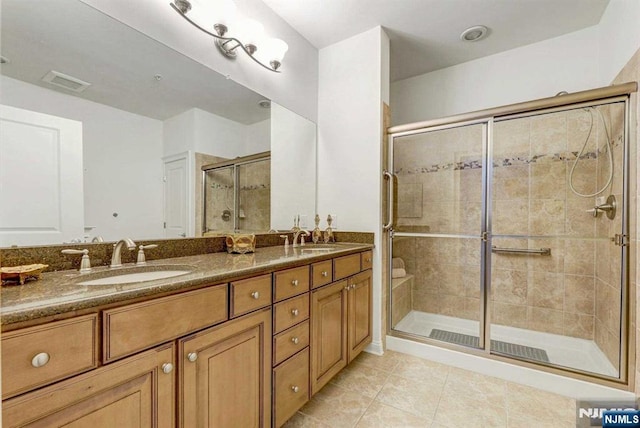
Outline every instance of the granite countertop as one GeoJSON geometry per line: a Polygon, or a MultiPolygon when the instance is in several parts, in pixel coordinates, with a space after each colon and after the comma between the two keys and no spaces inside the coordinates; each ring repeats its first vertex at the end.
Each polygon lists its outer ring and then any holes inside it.
{"type": "MultiPolygon", "coordinates": [[[[213,253],[191,256],[164,259],[147,262],[147,267],[157,266],[176,265],[180,268],[189,268],[190,272],[176,277],[133,283],[114,285],[78,285],[82,281],[108,275],[111,269],[107,267],[98,267],[88,274],[81,274],[76,271],[61,271],[42,274],[39,280],[27,282],[23,285],[3,285],[1,291],[0,321],[3,325],[32,320],[78,310],[85,309],[121,302],[137,298],[175,291],[186,291],[191,288],[209,284],[223,283],[233,278],[256,275],[358,252],[373,248],[370,244],[337,243],[331,245],[331,251],[309,251],[313,245],[285,250],[282,246],[257,248],[254,254],[241,254],[213,253]]],[[[128,265],[117,270],[125,274],[127,269],[135,265],[128,265]]]]}

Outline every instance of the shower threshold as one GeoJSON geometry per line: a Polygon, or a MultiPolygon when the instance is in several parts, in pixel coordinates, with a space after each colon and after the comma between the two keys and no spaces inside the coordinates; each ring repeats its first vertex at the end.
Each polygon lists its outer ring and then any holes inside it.
{"type": "MultiPolygon", "coordinates": [[[[537,348],[545,351],[551,364],[577,369],[613,377],[618,377],[618,372],[599,348],[594,341],[506,326],[493,324],[491,328],[492,341],[499,341],[531,348],[537,348]]],[[[480,322],[413,310],[394,326],[394,330],[430,338],[434,330],[443,330],[448,332],[477,337],[480,322]]]]}

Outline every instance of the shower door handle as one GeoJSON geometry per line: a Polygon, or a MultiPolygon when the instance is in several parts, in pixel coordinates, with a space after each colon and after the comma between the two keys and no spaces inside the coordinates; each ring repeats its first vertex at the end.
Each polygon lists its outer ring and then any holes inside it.
{"type": "Polygon", "coordinates": [[[393,185],[397,183],[396,176],[390,172],[385,170],[383,173],[383,177],[389,180],[389,192],[388,215],[388,223],[383,225],[383,230],[387,231],[391,229],[395,221],[394,216],[394,190],[395,186],[393,185]]]}

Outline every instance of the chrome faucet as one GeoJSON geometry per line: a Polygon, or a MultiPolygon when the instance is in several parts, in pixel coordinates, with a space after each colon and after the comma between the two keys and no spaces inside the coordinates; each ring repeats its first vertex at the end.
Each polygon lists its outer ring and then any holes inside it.
{"type": "Polygon", "coordinates": [[[129,250],[133,250],[136,248],[136,244],[129,238],[124,238],[117,242],[114,246],[110,268],[122,267],[121,258],[121,252],[123,245],[126,245],[129,250]]]}
{"type": "Polygon", "coordinates": [[[309,232],[303,229],[299,229],[294,233],[293,240],[293,247],[295,248],[300,246],[304,246],[304,236],[309,236],[310,234],[309,232]],[[300,236],[300,242],[298,245],[298,236],[300,236]]]}

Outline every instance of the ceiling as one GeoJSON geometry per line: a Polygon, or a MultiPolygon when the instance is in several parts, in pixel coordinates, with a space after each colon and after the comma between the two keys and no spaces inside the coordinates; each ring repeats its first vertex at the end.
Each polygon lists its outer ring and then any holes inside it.
{"type": "Polygon", "coordinates": [[[0,67],[2,75],[156,119],[164,120],[195,107],[240,123],[249,124],[268,119],[271,111],[257,106],[263,97],[203,65],[92,8],[78,0],[1,0],[0,53],[10,61],[0,67]],[[51,69],[92,84],[85,91],[79,94],[52,85],[41,80],[51,69]]]}
{"type": "Polygon", "coordinates": [[[377,26],[383,26],[391,39],[391,80],[396,81],[576,31],[597,24],[610,0],[262,0],[318,49],[322,48],[353,36],[377,26]],[[490,30],[489,37],[478,42],[464,43],[459,38],[461,32],[467,28],[476,25],[486,25],[490,30]]]}

